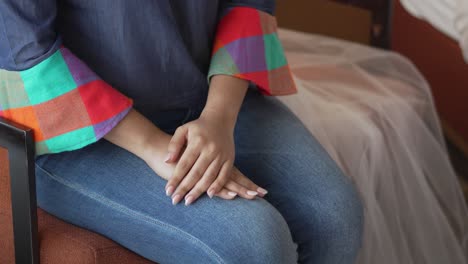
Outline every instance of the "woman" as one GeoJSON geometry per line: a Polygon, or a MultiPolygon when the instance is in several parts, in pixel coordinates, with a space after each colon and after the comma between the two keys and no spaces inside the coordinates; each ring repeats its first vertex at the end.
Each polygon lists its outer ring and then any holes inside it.
{"type": "Polygon", "coordinates": [[[67,221],[102,234],[150,260],[166,263],[353,263],[360,246],[362,226],[362,208],[354,187],[299,120],[273,96],[296,92],[276,31],[273,1],[134,1],[30,0],[7,0],[0,3],[0,44],[1,88],[0,115],[34,128],[38,156],[36,161],[38,204],[43,209],[67,221]],[[186,206],[176,205],[183,200],[186,206]]]}

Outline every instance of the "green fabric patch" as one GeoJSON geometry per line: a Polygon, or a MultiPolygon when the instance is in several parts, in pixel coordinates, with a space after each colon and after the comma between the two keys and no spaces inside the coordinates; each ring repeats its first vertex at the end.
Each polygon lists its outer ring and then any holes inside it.
{"type": "MultiPolygon", "coordinates": [[[[46,140],[46,143],[49,150],[48,152],[54,153],[58,152],[67,151],[78,149],[97,141],[94,130],[94,126],[89,126],[79,129],[57,136],[46,140]]],[[[44,153],[38,153],[39,155],[44,153]]]]}
{"type": "Polygon", "coordinates": [[[208,81],[214,75],[219,74],[223,74],[234,75],[239,74],[239,70],[230,54],[229,53],[226,49],[227,48],[220,48],[212,57],[209,71],[208,76],[208,81]]]}
{"type": "Polygon", "coordinates": [[[24,88],[23,80],[22,80],[19,72],[12,71],[0,70],[0,109],[5,110],[13,108],[19,108],[31,105],[30,104],[28,96],[24,88]]]}
{"type": "Polygon", "coordinates": [[[281,44],[276,33],[272,33],[274,34],[270,34],[264,35],[265,53],[265,57],[267,62],[267,66],[268,70],[271,70],[279,68],[284,66],[287,65],[287,61],[281,44]]]}
{"type": "Polygon", "coordinates": [[[59,50],[48,58],[35,66],[27,70],[21,71],[21,77],[24,82],[24,86],[30,101],[33,105],[42,103],[48,101],[66,93],[76,88],[77,86],[69,69],[60,51],[59,50]]]}

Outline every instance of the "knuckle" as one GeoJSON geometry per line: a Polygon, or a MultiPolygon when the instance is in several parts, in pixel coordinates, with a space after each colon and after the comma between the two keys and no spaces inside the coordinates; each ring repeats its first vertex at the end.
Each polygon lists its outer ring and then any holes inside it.
{"type": "Polygon", "coordinates": [[[180,193],[186,193],[190,190],[189,189],[187,186],[183,185],[184,186],[179,186],[178,190],[175,192],[180,193]]]}
{"type": "Polygon", "coordinates": [[[246,194],[247,190],[245,187],[239,186],[240,187],[236,188],[239,193],[246,194]]]}
{"type": "Polygon", "coordinates": [[[206,141],[205,137],[201,135],[198,135],[194,140],[196,145],[199,146],[199,147],[204,145],[206,141]]]}
{"type": "Polygon", "coordinates": [[[218,152],[218,148],[216,144],[211,142],[212,143],[208,143],[206,146],[206,149],[209,154],[216,154],[218,152]]]}
{"type": "Polygon", "coordinates": [[[174,135],[178,135],[183,132],[183,130],[186,128],[184,126],[180,126],[174,131],[174,135]]]}
{"type": "Polygon", "coordinates": [[[210,186],[210,182],[202,182],[204,183],[200,184],[199,188],[201,192],[203,192],[207,190],[208,190],[208,189],[210,186]]]}
{"type": "Polygon", "coordinates": [[[179,169],[177,172],[180,173],[182,171],[183,171],[187,170],[189,166],[187,161],[185,160],[181,160],[183,161],[180,161],[178,165],[179,169]]]}
{"type": "Polygon", "coordinates": [[[196,197],[197,197],[202,193],[204,192],[203,189],[200,188],[200,187],[196,187],[194,188],[190,191],[190,195],[192,195],[196,197]]]}
{"type": "Polygon", "coordinates": [[[221,186],[218,181],[215,181],[215,182],[211,184],[211,189],[218,190],[218,192],[221,188],[221,186]]]}
{"type": "Polygon", "coordinates": [[[201,177],[203,175],[203,171],[202,170],[193,168],[191,171],[191,175],[190,176],[194,178],[198,178],[197,179],[201,177]]]}

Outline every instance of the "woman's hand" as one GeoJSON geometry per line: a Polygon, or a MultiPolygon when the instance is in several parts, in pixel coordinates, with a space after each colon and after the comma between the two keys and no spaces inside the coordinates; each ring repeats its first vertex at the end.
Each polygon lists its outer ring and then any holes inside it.
{"type": "MultiPolygon", "coordinates": [[[[144,160],[155,172],[158,175],[164,179],[169,180],[175,168],[175,164],[169,164],[164,162],[171,136],[158,128],[138,112],[132,109],[126,117],[105,136],[107,140],[129,151],[144,160]]],[[[252,182],[235,170],[231,180],[224,187],[214,195],[224,199],[232,199],[238,196],[250,199],[254,198],[254,195],[249,195],[245,193],[247,188],[253,189],[257,187],[252,182]]],[[[193,192],[194,200],[197,198],[193,192]]]]}
{"type": "Polygon", "coordinates": [[[173,174],[166,185],[166,190],[168,195],[172,195],[173,200],[177,203],[184,198],[189,191],[193,189],[193,197],[188,196],[184,199],[191,201],[202,193],[206,191],[210,197],[221,190],[226,183],[231,173],[235,155],[234,148],[233,132],[223,121],[202,114],[199,118],[180,127],[176,130],[169,144],[168,149],[169,153],[166,159],[169,163],[174,162],[175,158],[181,156],[178,160],[173,174]]]}
{"type": "MultiPolygon", "coordinates": [[[[268,192],[258,186],[240,172],[237,168],[233,167],[231,174],[228,176],[228,180],[224,187],[218,192],[213,195],[225,199],[233,199],[237,196],[248,199],[254,199],[258,194],[261,198],[268,192]],[[260,190],[260,193],[258,193],[251,190],[260,190]]],[[[164,155],[171,138],[171,135],[165,134],[161,134],[149,141],[145,152],[143,158],[148,165],[160,176],[169,181],[176,165],[172,163],[167,163],[163,161],[164,155]]],[[[193,187],[185,197],[185,204],[188,205],[192,203],[200,197],[204,193],[204,189],[198,189],[198,187],[193,187]]],[[[174,205],[181,200],[177,201],[173,198],[172,200],[174,205]]]]}
{"type": "MultiPolygon", "coordinates": [[[[105,135],[105,139],[120,147],[121,147],[134,154],[146,162],[155,172],[159,176],[166,180],[170,179],[175,167],[175,164],[168,164],[163,161],[171,138],[171,136],[158,128],[151,122],[134,109],[132,109],[117,126],[114,127],[109,133],[105,135]]],[[[216,195],[225,199],[233,199],[237,194],[224,188],[216,195]]]]}
{"type": "MultiPolygon", "coordinates": [[[[199,118],[178,128],[172,138],[168,148],[168,154],[165,160],[169,163],[177,163],[173,175],[166,185],[166,190],[176,203],[184,197],[191,202],[206,191],[210,197],[219,192],[227,184],[232,171],[235,154],[233,134],[236,121],[242,102],[248,87],[248,82],[236,77],[224,75],[216,75],[211,78],[207,102],[204,109],[199,118]]],[[[250,194],[257,193],[256,189],[250,190],[250,194]]],[[[259,191],[264,192],[260,187],[259,191]]]]}
{"type": "MultiPolygon", "coordinates": [[[[168,162],[172,162],[174,158],[180,156],[173,173],[166,186],[166,191],[168,195],[172,195],[173,200],[176,204],[184,198],[189,204],[197,199],[202,193],[206,192],[211,197],[223,189],[233,173],[233,166],[235,155],[233,133],[233,129],[219,116],[215,113],[210,113],[205,111],[199,118],[182,126],[177,129],[172,138],[168,148],[170,153],[166,159],[168,162]],[[187,141],[187,147],[183,149],[187,141]]],[[[256,188],[250,191],[251,196],[257,195],[256,188]]]]}

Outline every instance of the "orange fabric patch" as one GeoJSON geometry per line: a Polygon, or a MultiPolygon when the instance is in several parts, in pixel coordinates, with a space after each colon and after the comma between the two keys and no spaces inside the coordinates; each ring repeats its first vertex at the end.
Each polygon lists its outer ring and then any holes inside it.
{"type": "Polygon", "coordinates": [[[263,34],[267,35],[268,34],[272,34],[277,32],[277,22],[275,18],[269,14],[264,12],[259,12],[260,19],[260,23],[262,28],[263,34]]]}
{"type": "Polygon", "coordinates": [[[291,94],[296,92],[297,90],[290,71],[289,65],[288,65],[275,69],[270,70],[268,75],[271,92],[272,94],[279,95],[291,94]]]}
{"type": "Polygon", "coordinates": [[[30,128],[34,131],[34,141],[40,141],[44,140],[44,135],[43,137],[42,131],[35,112],[32,106],[26,106],[28,107],[16,108],[12,109],[4,110],[0,112],[0,116],[12,121],[23,125],[30,128]]]}

